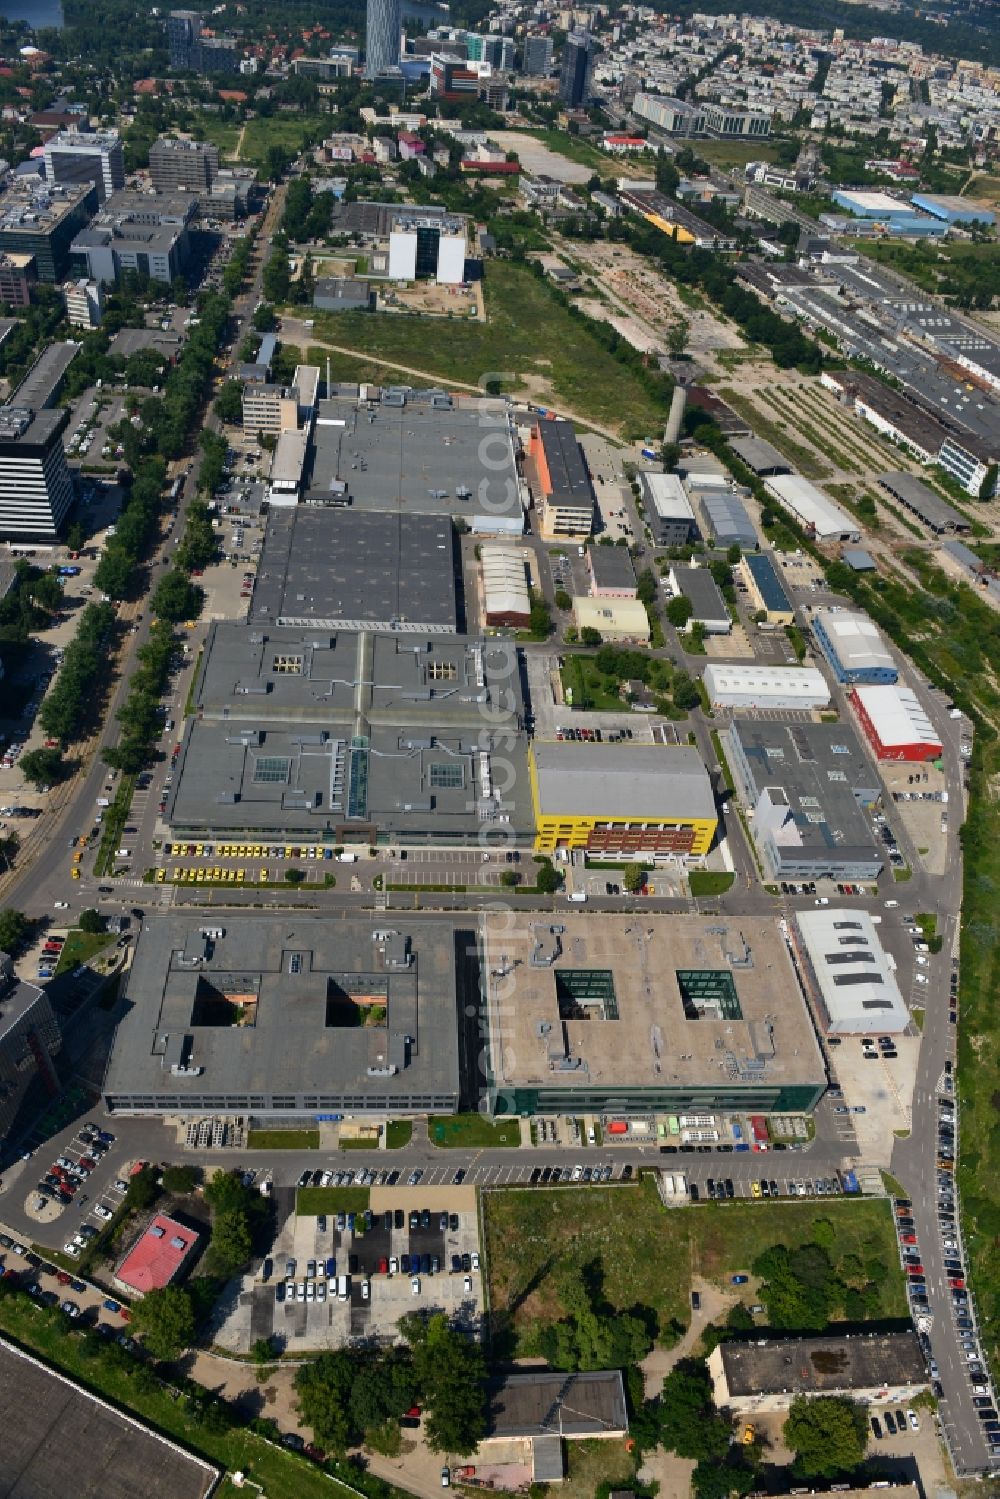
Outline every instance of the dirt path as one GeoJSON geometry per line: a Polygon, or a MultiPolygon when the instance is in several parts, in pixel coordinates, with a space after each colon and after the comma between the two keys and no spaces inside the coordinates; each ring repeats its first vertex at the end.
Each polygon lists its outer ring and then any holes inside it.
{"type": "Polygon", "coordinates": [[[691,1281],[692,1289],[700,1293],[701,1303],[698,1311],[692,1311],[692,1319],[687,1331],[677,1344],[668,1349],[654,1347],[640,1366],[644,1377],[646,1398],[653,1398],[659,1394],[665,1376],[696,1347],[704,1330],[712,1323],[721,1320],[739,1298],[694,1274],[691,1281]]]}
{"type": "Polygon", "coordinates": [[[241,128],[239,136],[236,144],[235,155],[235,160],[239,162],[242,158],[242,151],[246,129],[246,121],[241,128]]]}
{"type": "MultiPolygon", "coordinates": [[[[484,393],[481,386],[442,376],[438,373],[406,365],[371,354],[367,351],[332,344],[316,338],[298,319],[283,317],[280,339],[303,349],[312,347],[344,355],[413,376],[437,386],[466,391],[479,395],[484,393]]],[[[597,424],[591,419],[569,409],[557,408],[547,401],[547,405],[560,416],[572,421],[577,425],[606,437],[617,444],[621,442],[620,432],[597,424]]]]}

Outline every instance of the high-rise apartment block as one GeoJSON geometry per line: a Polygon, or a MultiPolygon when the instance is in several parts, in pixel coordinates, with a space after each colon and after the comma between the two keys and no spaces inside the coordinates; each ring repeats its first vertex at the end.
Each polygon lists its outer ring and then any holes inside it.
{"type": "Polygon", "coordinates": [[[552,67],[553,45],[551,36],[537,34],[526,37],[523,48],[522,70],[525,75],[534,76],[545,76],[552,67]]]}
{"type": "Polygon", "coordinates": [[[33,1080],[40,1077],[47,1093],[52,1097],[59,1091],[59,1083],[53,1061],[61,1046],[59,1026],[45,991],[18,979],[8,954],[0,953],[0,1146],[4,1143],[12,1128],[18,1110],[33,1080]]]}

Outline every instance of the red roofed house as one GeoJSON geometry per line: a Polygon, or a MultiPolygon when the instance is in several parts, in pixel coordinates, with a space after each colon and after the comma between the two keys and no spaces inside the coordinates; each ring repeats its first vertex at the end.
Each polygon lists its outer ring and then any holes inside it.
{"type": "Polygon", "coordinates": [[[168,1216],[155,1214],[139,1238],[119,1265],[115,1275],[116,1282],[131,1294],[143,1295],[154,1289],[161,1289],[174,1281],[193,1253],[200,1239],[199,1233],[168,1216]]]}

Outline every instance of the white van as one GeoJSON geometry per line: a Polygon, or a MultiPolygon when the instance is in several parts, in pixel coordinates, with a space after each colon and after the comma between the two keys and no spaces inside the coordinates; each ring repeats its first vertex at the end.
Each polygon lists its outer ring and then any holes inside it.
{"type": "Polygon", "coordinates": [[[340,1275],[337,1281],[337,1297],[339,1301],[346,1302],[349,1297],[349,1277],[345,1275],[340,1275]]]}
{"type": "Polygon", "coordinates": [[[570,902],[579,904],[586,903],[588,898],[586,893],[582,892],[571,892],[567,898],[570,902]]]}

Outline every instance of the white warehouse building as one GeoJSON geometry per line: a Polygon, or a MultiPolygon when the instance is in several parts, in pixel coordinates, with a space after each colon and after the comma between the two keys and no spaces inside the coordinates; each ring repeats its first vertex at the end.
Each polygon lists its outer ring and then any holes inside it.
{"type": "Polygon", "coordinates": [[[769,476],[764,482],[766,490],[786,508],[806,530],[814,534],[819,541],[860,542],[861,532],[855,519],[837,506],[815,486],[797,474],[769,476]]]}
{"type": "Polygon", "coordinates": [[[870,916],[866,910],[826,908],[796,912],[795,922],[797,960],[816,1010],[822,1031],[830,1035],[900,1034],[910,1021],[893,972],[870,916]]]}
{"type": "Polygon", "coordinates": [[[713,705],[725,708],[804,709],[822,708],[828,706],[832,694],[821,672],[814,667],[773,667],[761,665],[737,665],[712,663],[704,669],[703,682],[710,701],[713,705]]]}

